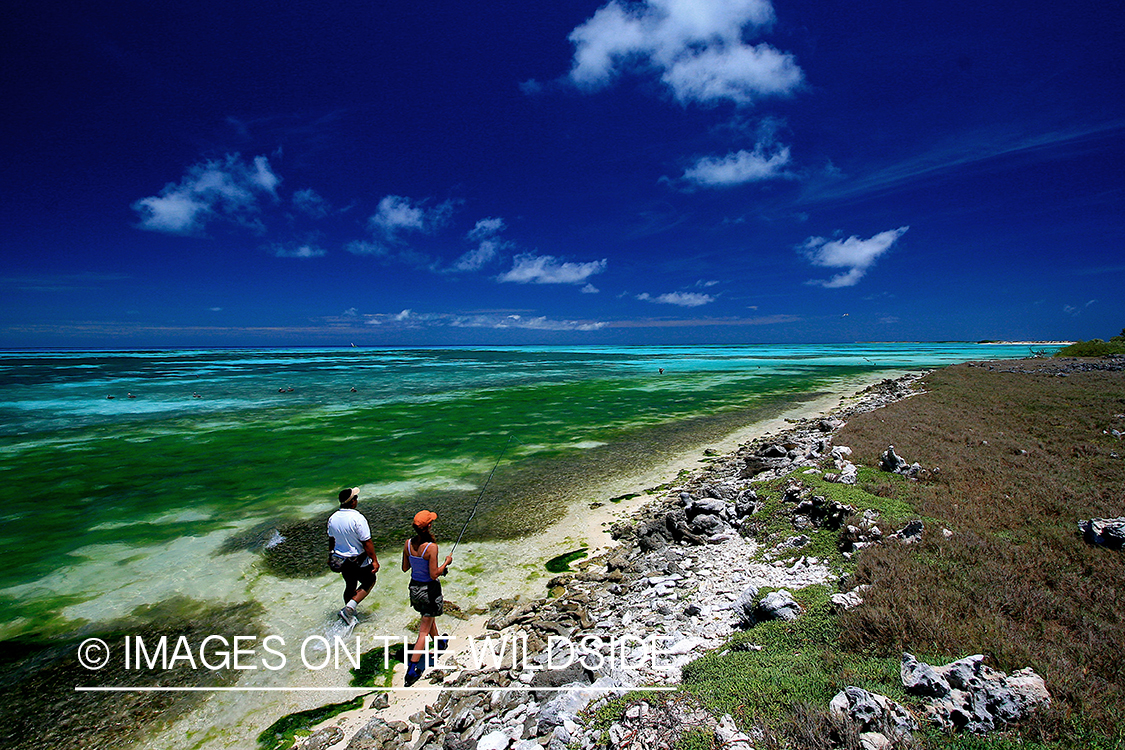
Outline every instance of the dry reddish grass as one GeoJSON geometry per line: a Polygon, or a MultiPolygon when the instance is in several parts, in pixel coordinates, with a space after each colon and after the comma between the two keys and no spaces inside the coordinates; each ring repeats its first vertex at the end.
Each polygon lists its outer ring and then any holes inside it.
{"type": "Polygon", "coordinates": [[[1088,546],[1075,532],[1078,519],[1125,516],[1125,442],[1102,432],[1110,427],[1124,431],[1125,397],[1125,372],[1093,372],[1068,375],[1007,373],[976,366],[960,365],[935,372],[924,381],[927,392],[881,410],[852,418],[835,442],[853,447],[856,462],[872,466],[890,443],[906,460],[941,470],[925,481],[896,483],[895,488],[928,522],[923,542],[915,546],[885,544],[864,551],[858,561],[857,582],[874,584],[864,606],[842,617],[843,648],[889,655],[906,650],[938,660],[984,652],[991,666],[1007,671],[1030,666],[1043,675],[1055,700],[1054,709],[1037,727],[1040,738],[1066,741],[1078,722],[1119,737],[1125,722],[1125,615],[1125,552],[1088,546]],[[940,533],[943,526],[955,532],[949,540],[940,533]]]}

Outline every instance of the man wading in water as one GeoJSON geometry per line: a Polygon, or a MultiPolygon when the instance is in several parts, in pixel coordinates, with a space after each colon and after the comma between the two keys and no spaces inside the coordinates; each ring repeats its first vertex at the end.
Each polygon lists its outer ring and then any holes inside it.
{"type": "Polygon", "coordinates": [[[376,574],[380,566],[372,543],[370,529],[366,519],[357,509],[359,488],[346,488],[339,493],[340,509],[332,514],[328,520],[327,531],[329,539],[329,565],[332,570],[341,573],[345,582],[344,600],[346,605],[337,614],[348,627],[355,626],[357,605],[365,598],[376,581],[376,574]]]}
{"type": "Polygon", "coordinates": [[[420,678],[427,666],[426,661],[421,658],[425,651],[427,637],[433,636],[436,650],[443,650],[446,639],[440,638],[435,618],[443,613],[443,598],[441,584],[437,579],[446,573],[453,556],[448,554],[443,565],[438,565],[438,548],[430,528],[438,516],[431,511],[424,510],[417,513],[413,521],[414,537],[406,541],[402,558],[402,570],[411,572],[409,594],[411,606],[421,615],[418,638],[410,657],[404,682],[405,686],[410,686],[420,678]]]}

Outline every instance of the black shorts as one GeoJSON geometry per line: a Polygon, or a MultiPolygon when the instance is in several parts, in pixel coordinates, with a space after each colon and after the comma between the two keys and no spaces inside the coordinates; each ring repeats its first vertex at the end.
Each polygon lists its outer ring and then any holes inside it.
{"type": "Polygon", "coordinates": [[[340,572],[344,577],[346,582],[351,581],[358,581],[359,587],[365,590],[370,590],[375,583],[377,577],[370,562],[361,566],[359,560],[368,560],[367,556],[362,556],[355,558],[350,558],[345,561],[340,572]]]}
{"type": "Polygon", "coordinates": [[[439,581],[421,582],[411,581],[409,585],[409,594],[411,606],[422,616],[436,617],[443,613],[443,598],[441,585],[439,581]]]}

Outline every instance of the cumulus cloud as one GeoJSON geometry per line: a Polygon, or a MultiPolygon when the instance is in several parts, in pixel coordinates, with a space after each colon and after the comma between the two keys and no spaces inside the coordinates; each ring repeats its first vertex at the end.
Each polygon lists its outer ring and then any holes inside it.
{"type": "Polygon", "coordinates": [[[368,220],[369,227],[372,231],[379,232],[390,241],[397,242],[402,234],[410,231],[431,234],[446,224],[452,214],[454,206],[453,202],[448,201],[431,208],[423,202],[415,202],[403,196],[388,195],[381,200],[375,213],[368,220]]]}
{"type": "Polygon", "coordinates": [[[710,156],[701,158],[684,172],[683,179],[692,184],[704,187],[728,187],[746,183],[791,176],[783,170],[790,163],[790,152],[788,147],[783,146],[770,151],[765,143],[759,142],[753,151],[740,150],[721,157],[710,156]]]}
{"type": "Polygon", "coordinates": [[[847,269],[827,281],[819,280],[808,282],[828,288],[837,288],[853,286],[860,280],[879,257],[889,250],[902,235],[908,230],[910,226],[904,226],[897,229],[885,231],[865,240],[853,235],[845,240],[831,240],[821,237],[811,237],[798,247],[813,265],[824,267],[847,269]]]}
{"type": "Polygon", "coordinates": [[[498,277],[498,281],[505,282],[547,284],[585,284],[590,276],[604,271],[607,265],[607,259],[582,263],[563,262],[553,256],[545,255],[541,256],[525,253],[515,257],[512,269],[498,277]]]}
{"type": "Polygon", "coordinates": [[[655,70],[663,82],[681,103],[730,101],[744,106],[764,96],[788,94],[802,82],[802,72],[792,56],[765,44],[749,45],[742,40],[747,29],[765,29],[776,19],[770,0],[647,0],[638,3],[611,0],[569,35],[575,49],[570,81],[580,88],[590,91],[608,86],[617,75],[627,70],[655,70]]]}
{"type": "Polygon", "coordinates": [[[503,220],[499,218],[486,218],[478,221],[472,230],[466,234],[468,240],[479,243],[476,248],[465,253],[453,263],[451,270],[458,271],[476,271],[498,258],[502,249],[511,244],[496,237],[506,226],[503,220]]]}
{"type": "Polygon", "coordinates": [[[674,292],[664,294],[654,297],[647,293],[642,293],[635,296],[638,300],[651,302],[661,304],[669,304],[684,307],[696,307],[708,304],[716,300],[714,297],[708,294],[693,292],[674,292]]]}
{"type": "Polygon", "coordinates": [[[189,167],[179,184],[168,183],[157,196],[146,197],[135,202],[132,207],[140,216],[140,229],[180,235],[194,235],[202,233],[208,222],[217,219],[224,219],[258,230],[262,228],[257,216],[260,210],[259,201],[263,198],[277,199],[276,189],[281,180],[272,170],[266,156],[256,156],[251,163],[244,162],[239,154],[231,154],[222,159],[211,160],[189,167]]]}
{"type": "Polygon", "coordinates": [[[481,241],[478,247],[463,254],[453,263],[452,270],[469,272],[479,270],[494,260],[499,257],[500,248],[504,246],[503,242],[491,239],[481,241]]]}

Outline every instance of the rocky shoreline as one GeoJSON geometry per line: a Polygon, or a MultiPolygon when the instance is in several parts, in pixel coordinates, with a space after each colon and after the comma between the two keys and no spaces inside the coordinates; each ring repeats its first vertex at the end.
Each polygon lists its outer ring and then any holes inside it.
{"type": "MultiPolygon", "coordinates": [[[[833,445],[833,436],[851,416],[912,396],[924,372],[882,382],[861,392],[854,403],[743,445],[662,492],[610,530],[617,544],[548,583],[548,596],[530,601],[496,599],[482,616],[485,637],[504,638],[524,646],[495,665],[485,665],[457,643],[424,676],[418,687],[440,688],[436,699],[404,720],[391,718],[387,693],[378,693],[362,713],[323,727],[293,746],[302,750],[411,748],[415,750],[466,750],[669,747],[686,731],[702,731],[723,747],[750,749],[763,739],[753,728],[741,732],[729,715],[716,719],[683,694],[630,692],[635,686],[674,687],[681,682],[681,668],[762,620],[799,618],[802,609],[791,593],[812,585],[834,585],[833,605],[843,610],[862,603],[862,587],[849,587],[845,570],[812,554],[800,554],[811,533],[827,528],[837,535],[845,558],[869,543],[909,543],[921,535],[922,523],[916,520],[889,534],[880,529],[877,512],[856,513],[854,508],[808,491],[801,476],[814,473],[831,483],[856,484],[858,471],[846,446],[833,445]],[[754,488],[769,480],[781,480],[787,534],[760,534],[764,505],[754,488]],[[587,643],[586,659],[568,660],[562,649],[587,643]],[[610,721],[595,721],[593,709],[610,704],[610,721]],[[630,700],[608,703],[628,693],[630,700]]],[[[936,668],[903,655],[903,686],[928,704],[922,717],[889,699],[849,686],[831,704],[841,731],[870,749],[909,746],[920,717],[944,727],[988,732],[1050,700],[1042,679],[1027,669],[1009,676],[991,670],[976,656],[936,668]]],[[[899,458],[891,447],[883,456],[881,470],[912,477],[928,470],[899,458]]]]}

